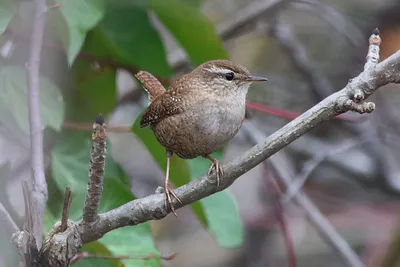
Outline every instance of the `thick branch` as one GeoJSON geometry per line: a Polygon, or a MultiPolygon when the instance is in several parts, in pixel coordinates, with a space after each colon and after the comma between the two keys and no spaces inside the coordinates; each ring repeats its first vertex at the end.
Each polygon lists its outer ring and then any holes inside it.
{"type": "MultiPolygon", "coordinates": [[[[318,124],[328,120],[341,113],[352,110],[362,113],[372,111],[373,104],[362,101],[383,85],[400,82],[400,50],[398,52],[377,65],[372,70],[366,70],[349,82],[346,87],[326,98],[316,105],[285,126],[274,133],[262,142],[247,151],[244,155],[237,158],[224,166],[224,177],[218,189],[215,184],[210,184],[204,177],[180,187],[174,191],[182,201],[183,205],[175,201],[174,205],[178,208],[192,203],[219,191],[223,190],[229,186],[240,176],[253,168],[284,147],[300,137],[318,124]],[[352,100],[357,98],[357,103],[352,100]]],[[[85,233],[81,236],[84,243],[92,241],[97,239],[113,229],[130,225],[138,224],[149,220],[162,218],[167,215],[163,203],[163,197],[160,193],[144,198],[132,201],[104,214],[100,214],[100,218],[98,222],[90,231],[85,233]]]]}
{"type": "Polygon", "coordinates": [[[93,145],[91,151],[90,167],[89,176],[89,183],[83,210],[83,221],[88,225],[98,220],[98,211],[100,203],[101,195],[103,191],[104,180],[104,176],[106,153],[106,125],[104,121],[104,117],[100,114],[99,114],[96,121],[93,125],[93,131],[92,135],[93,145]]]}
{"type": "Polygon", "coordinates": [[[37,248],[41,248],[43,223],[43,216],[48,194],[44,171],[43,146],[43,139],[42,126],[40,114],[39,93],[39,81],[40,71],[39,73],[41,53],[44,31],[44,23],[46,8],[46,0],[36,0],[35,3],[36,13],[35,20],[33,25],[29,55],[29,60],[27,64],[28,80],[28,103],[30,134],[30,146],[31,154],[33,187],[30,201],[32,202],[33,229],[33,234],[36,240],[37,248]]]}

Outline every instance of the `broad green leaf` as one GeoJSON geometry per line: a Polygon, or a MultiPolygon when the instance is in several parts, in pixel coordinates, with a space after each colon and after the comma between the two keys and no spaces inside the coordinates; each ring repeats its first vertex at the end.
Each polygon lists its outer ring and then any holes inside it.
{"type": "Polygon", "coordinates": [[[70,187],[72,192],[72,200],[69,219],[74,220],[78,220],[82,218],[82,209],[85,197],[88,181],[91,140],[89,132],[80,132],[64,131],[63,135],[60,137],[52,151],[52,176],[55,183],[60,191],[63,193],[66,187],[70,187]]]}
{"type": "MultiPolygon", "coordinates": [[[[74,264],[73,267],[120,267],[124,266],[121,260],[119,259],[115,259],[87,258],[88,259],[83,259],[74,264]]],[[[111,251],[105,245],[98,241],[96,241],[84,245],[81,250],[90,253],[90,254],[101,255],[107,256],[108,255],[112,256],[113,255],[111,251]]]]}
{"type": "MultiPolygon", "coordinates": [[[[240,218],[237,204],[234,197],[228,188],[227,189],[200,200],[204,209],[208,223],[208,229],[214,236],[218,244],[223,247],[233,248],[241,246],[244,240],[244,232],[242,223],[240,218]]],[[[193,179],[197,179],[206,173],[211,164],[209,160],[202,158],[196,158],[189,161],[189,164],[193,179]]],[[[223,151],[220,150],[211,155],[218,160],[222,160],[223,151]]]]}
{"type": "MultiPolygon", "coordinates": [[[[74,220],[82,219],[82,209],[85,197],[89,175],[90,150],[92,145],[91,134],[90,132],[81,132],[65,131],[55,146],[52,151],[52,176],[55,183],[59,190],[63,193],[67,186],[71,188],[73,195],[70,218],[74,220]]],[[[116,174],[121,173],[112,158],[111,153],[107,153],[105,173],[105,177],[113,177],[117,180],[116,174]]],[[[108,150],[110,145],[110,141],[107,144],[108,150]]],[[[108,201],[106,197],[103,201],[108,201]]],[[[125,187],[129,190],[129,186],[125,187]]]]}
{"type": "Polygon", "coordinates": [[[104,189],[102,197],[105,200],[100,202],[100,212],[103,213],[113,209],[135,199],[129,187],[125,186],[123,182],[118,179],[117,177],[107,176],[104,181],[104,189]],[[118,194],[114,193],[118,192],[118,194]]]}
{"type": "Polygon", "coordinates": [[[74,85],[71,89],[72,93],[71,94],[72,96],[68,104],[69,111],[68,118],[74,121],[80,121],[85,122],[90,121],[97,116],[98,113],[105,115],[109,114],[114,108],[117,103],[116,74],[116,70],[106,68],[97,70],[93,68],[89,62],[85,61],[79,61],[74,64],[72,71],[74,74],[74,85]]]}
{"type": "MultiPolygon", "coordinates": [[[[74,132],[65,132],[54,148],[52,154],[52,172],[53,180],[62,193],[67,185],[72,189],[72,202],[71,206],[70,219],[75,220],[81,219],[83,206],[87,188],[90,148],[92,143],[90,137],[90,133],[74,132]]],[[[160,253],[156,249],[153,242],[149,226],[146,222],[137,226],[129,227],[113,230],[98,241],[106,247],[115,256],[121,256],[144,257],[150,254],[158,255],[160,253]]],[[[105,212],[124,204],[134,199],[129,186],[126,182],[125,178],[122,179],[109,175],[121,173],[117,166],[106,165],[103,194],[100,204],[100,212],[105,212]]],[[[128,259],[130,260],[123,260],[125,267],[136,266],[160,266],[159,260],[142,260],[128,259]]],[[[114,164],[109,152],[106,160],[114,164]]],[[[95,259],[84,259],[85,264],[90,261],[95,262],[95,259]]],[[[58,214],[52,215],[56,218],[60,218],[61,209],[58,214]]],[[[55,202],[48,205],[57,205],[55,202]]],[[[59,198],[59,202],[62,202],[62,198],[59,198]]]]}
{"type": "MultiPolygon", "coordinates": [[[[158,141],[151,130],[148,128],[140,128],[140,116],[136,120],[132,127],[133,132],[142,142],[147,148],[151,154],[153,158],[159,166],[165,173],[166,169],[166,150],[158,141]]],[[[175,155],[171,158],[170,175],[170,181],[177,187],[181,186],[191,181],[191,175],[188,164],[185,160],[178,157],[175,155]]],[[[207,227],[207,221],[204,209],[199,202],[194,202],[191,206],[194,212],[200,221],[207,227]]]]}
{"type": "MultiPolygon", "coordinates": [[[[16,67],[2,67],[0,70],[0,92],[1,96],[0,101],[0,121],[6,125],[10,123],[14,125],[24,133],[28,135],[29,131],[28,106],[27,93],[27,77],[26,70],[16,67]]],[[[39,94],[41,122],[44,127],[49,126],[59,131],[63,123],[64,113],[64,104],[62,96],[58,88],[51,82],[44,77],[40,77],[39,86],[40,90],[39,94]]]]}
{"type": "Polygon", "coordinates": [[[134,5],[119,5],[110,3],[104,18],[95,30],[94,38],[87,41],[93,44],[92,49],[94,53],[99,56],[107,56],[119,62],[152,72],[153,74],[167,77],[171,75],[172,71],[167,62],[164,47],[159,35],[151,23],[147,11],[134,5]],[[94,46],[98,45],[99,41],[106,45],[108,51],[100,51],[94,46]]]}
{"type": "Polygon", "coordinates": [[[7,27],[12,17],[13,11],[12,0],[0,0],[0,35],[3,34],[3,33],[7,27]]]}
{"type": "MultiPolygon", "coordinates": [[[[127,256],[133,257],[130,259],[122,260],[126,267],[153,267],[160,266],[160,259],[154,259],[144,260],[134,258],[143,258],[150,255],[158,256],[159,254],[152,239],[150,227],[148,223],[144,223],[138,225],[121,228],[112,231],[108,233],[98,241],[106,245],[109,250],[115,255],[127,256]]],[[[108,200],[106,204],[102,202],[101,211],[104,212],[122,205],[134,199],[134,198],[130,190],[128,189],[117,179],[107,178],[105,181],[105,188],[103,198],[108,200]]]]}
{"type": "Polygon", "coordinates": [[[84,42],[87,32],[96,26],[103,17],[105,9],[105,0],[58,0],[57,3],[61,5],[59,9],[62,14],[66,24],[62,26],[58,25],[60,27],[57,31],[61,38],[67,51],[68,61],[70,65],[72,65],[84,42]]]}
{"type": "Polygon", "coordinates": [[[200,8],[202,5],[203,4],[203,0],[186,0],[186,3],[191,5],[196,8],[200,8]]]}
{"type": "Polygon", "coordinates": [[[209,60],[216,59],[226,59],[229,57],[221,44],[220,38],[217,36],[214,25],[202,14],[200,10],[187,3],[183,0],[149,0],[145,1],[137,1],[142,5],[147,6],[150,10],[154,11],[157,16],[184,49],[193,63],[197,65],[209,60]]]}

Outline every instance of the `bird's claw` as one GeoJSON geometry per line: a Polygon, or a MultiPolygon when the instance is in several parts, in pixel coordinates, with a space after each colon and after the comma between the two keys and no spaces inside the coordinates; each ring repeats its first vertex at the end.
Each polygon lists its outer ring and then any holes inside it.
{"type": "Polygon", "coordinates": [[[171,195],[176,199],[182,204],[182,202],[174,192],[168,185],[165,189],[164,187],[164,196],[165,194],[164,202],[166,210],[168,210],[170,209],[173,214],[177,217],[178,217],[175,211],[175,209],[172,204],[172,200],[171,195]]]}
{"type": "Polygon", "coordinates": [[[212,176],[211,175],[214,169],[216,173],[217,185],[218,188],[220,184],[220,179],[223,175],[223,170],[222,165],[218,162],[220,161],[215,160],[211,165],[208,171],[208,176],[212,176]]]}

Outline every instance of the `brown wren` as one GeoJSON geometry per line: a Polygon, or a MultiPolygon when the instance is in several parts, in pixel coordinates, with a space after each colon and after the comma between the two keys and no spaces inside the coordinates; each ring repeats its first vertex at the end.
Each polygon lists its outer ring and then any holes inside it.
{"type": "Polygon", "coordinates": [[[228,60],[212,60],[200,65],[191,72],[180,77],[171,83],[168,90],[150,73],[141,71],[135,75],[141,82],[149,97],[150,104],[140,120],[140,127],[150,126],[157,139],[166,150],[167,164],[164,187],[166,209],[170,207],[172,212],[176,215],[171,200],[171,194],[181,203],[179,199],[169,187],[169,179],[170,159],[174,153],[184,159],[190,159],[201,156],[212,161],[208,174],[209,176],[214,169],[216,173],[218,187],[223,171],[219,161],[209,155],[225,146],[237,133],[241,127],[245,117],[245,102],[250,83],[258,81],[269,81],[262,77],[251,76],[249,72],[245,67],[228,60]]]}

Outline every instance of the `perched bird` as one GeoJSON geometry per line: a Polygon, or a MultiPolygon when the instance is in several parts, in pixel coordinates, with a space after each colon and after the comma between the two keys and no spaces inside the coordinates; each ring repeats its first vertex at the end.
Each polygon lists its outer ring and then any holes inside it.
{"type": "Polygon", "coordinates": [[[245,102],[250,83],[258,81],[269,81],[265,78],[252,76],[245,67],[228,60],[212,60],[200,65],[191,72],[180,77],[171,83],[168,90],[150,73],[143,71],[138,72],[136,76],[148,94],[150,104],[140,120],[140,127],[149,126],[153,131],[157,139],[166,150],[167,164],[164,187],[166,209],[170,206],[171,211],[176,215],[171,199],[171,193],[179,202],[180,200],[169,187],[169,182],[170,159],[174,153],[184,159],[190,159],[200,156],[209,159],[212,163],[208,172],[209,176],[214,169],[216,173],[218,187],[223,174],[223,170],[218,160],[210,156],[210,154],[225,146],[237,133],[241,127],[245,116],[245,102]]]}

